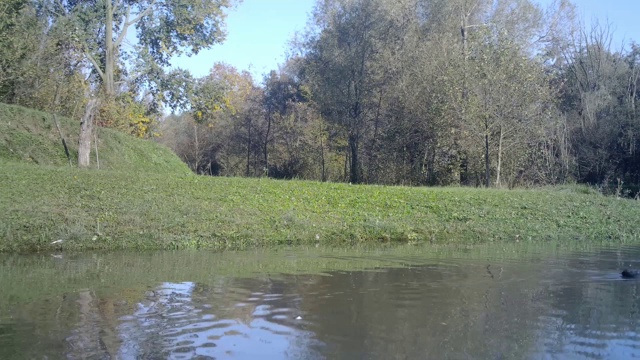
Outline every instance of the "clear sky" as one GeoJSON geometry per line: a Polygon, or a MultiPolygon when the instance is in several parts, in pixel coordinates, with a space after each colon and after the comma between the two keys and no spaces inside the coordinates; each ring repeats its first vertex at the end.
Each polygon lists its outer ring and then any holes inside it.
{"type": "MultiPolygon", "coordinates": [[[[194,75],[199,77],[207,74],[215,62],[225,62],[241,70],[249,70],[258,82],[262,80],[263,75],[274,69],[284,61],[289,42],[297,31],[303,31],[316,0],[244,0],[241,4],[228,12],[227,23],[228,36],[225,42],[190,58],[185,56],[171,61],[174,66],[189,69],[194,75]]],[[[628,43],[632,39],[640,43],[640,0],[574,0],[579,14],[588,25],[594,17],[602,23],[610,23],[614,32],[614,48],[618,49],[623,39],[628,43]]],[[[549,3],[553,0],[535,0],[544,5],[549,3]]]]}
{"type": "MultiPolygon", "coordinates": [[[[613,32],[614,50],[619,50],[623,41],[628,46],[633,39],[636,43],[640,43],[640,0],[571,0],[576,6],[578,14],[588,27],[592,19],[596,19],[601,25],[610,24],[613,32]]],[[[543,4],[548,4],[552,0],[536,0],[543,4]]]]}
{"type": "Polygon", "coordinates": [[[262,81],[262,75],[274,69],[284,62],[288,44],[297,31],[303,31],[316,0],[244,0],[236,8],[229,11],[227,19],[227,37],[225,42],[190,58],[185,56],[179,58],[172,61],[172,65],[190,70],[196,76],[202,76],[207,74],[215,62],[225,62],[235,67],[239,70],[249,70],[257,81],[262,81]]]}

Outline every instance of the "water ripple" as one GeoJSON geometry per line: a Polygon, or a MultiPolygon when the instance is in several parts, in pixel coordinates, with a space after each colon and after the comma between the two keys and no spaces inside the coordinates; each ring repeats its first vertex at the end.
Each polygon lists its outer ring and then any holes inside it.
{"type": "MultiPolygon", "coordinates": [[[[251,277],[211,275],[210,270],[196,281],[155,281],[164,278],[158,275],[135,284],[103,286],[104,276],[99,282],[77,286],[78,278],[68,279],[70,288],[58,296],[34,301],[0,303],[0,358],[166,358],[170,359],[339,358],[393,359],[454,358],[503,359],[622,359],[640,357],[640,281],[621,281],[619,272],[622,267],[640,267],[640,247],[618,247],[566,253],[552,251],[511,258],[486,254],[474,257],[464,253],[437,259],[417,252],[406,256],[386,256],[384,252],[354,256],[331,256],[326,258],[334,267],[336,262],[353,264],[354,270],[329,271],[308,275],[275,275],[261,274],[251,277]],[[369,271],[359,261],[380,265],[369,271]]],[[[175,279],[178,266],[172,263],[172,255],[164,254],[157,266],[169,265],[166,279],[175,279]]],[[[138,263],[127,256],[108,265],[115,269],[138,263]]],[[[86,260],[67,265],[71,267],[90,262],[86,260]]],[[[50,269],[31,271],[45,275],[50,269]]],[[[190,264],[182,262],[180,266],[189,268],[190,264]]],[[[6,275],[12,269],[2,268],[6,275]]]]}

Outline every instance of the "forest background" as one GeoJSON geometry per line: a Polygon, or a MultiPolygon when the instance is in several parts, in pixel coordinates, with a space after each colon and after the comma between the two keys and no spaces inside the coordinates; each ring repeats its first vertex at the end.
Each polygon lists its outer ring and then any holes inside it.
{"type": "MultiPolygon", "coordinates": [[[[610,25],[592,21],[587,28],[579,19],[575,5],[565,0],[543,5],[527,0],[317,0],[306,29],[293,38],[283,64],[260,79],[250,72],[224,63],[211,64],[211,71],[202,77],[170,64],[177,56],[197,53],[225,40],[225,15],[236,3],[226,0],[201,1],[189,0],[3,0],[0,4],[0,101],[82,120],[84,135],[90,135],[92,125],[118,129],[134,136],[153,139],[170,147],[195,173],[219,176],[240,176],[401,185],[450,185],[503,187],[537,186],[573,182],[595,185],[603,191],[636,197],[640,183],[640,116],[638,109],[640,74],[640,48],[632,39],[619,44],[610,25]]],[[[82,137],[78,165],[87,167],[91,136],[82,137]]]]}

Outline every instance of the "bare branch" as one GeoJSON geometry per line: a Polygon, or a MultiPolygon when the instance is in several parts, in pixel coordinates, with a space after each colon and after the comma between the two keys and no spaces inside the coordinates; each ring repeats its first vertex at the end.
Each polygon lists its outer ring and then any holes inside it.
{"type": "Polygon", "coordinates": [[[120,34],[114,43],[114,48],[118,48],[124,39],[126,35],[129,25],[130,27],[129,21],[130,11],[130,7],[127,7],[126,12],[124,23],[122,30],[120,34]]]}
{"type": "Polygon", "coordinates": [[[148,8],[141,12],[140,14],[130,21],[129,21],[124,25],[127,27],[136,23],[145,16],[149,15],[151,13],[156,2],[156,0],[155,0],[153,1],[152,1],[148,8]]]}
{"type": "MultiPolygon", "coordinates": [[[[129,18],[131,14],[131,7],[127,6],[125,18],[120,35],[117,38],[114,43],[114,45],[116,48],[120,46],[126,36],[127,31],[130,26],[133,25],[139,21],[145,16],[150,14],[153,10],[153,6],[154,6],[157,0],[153,0],[147,9],[143,11],[134,18],[130,20],[129,18]]],[[[118,0],[115,5],[118,6],[121,4],[122,0],[118,0]]]]}
{"type": "Polygon", "coordinates": [[[91,54],[87,51],[84,52],[84,53],[87,58],[92,64],[98,73],[101,79],[104,81],[104,73],[100,68],[100,67],[96,61],[91,54]]]}
{"type": "MultiPolygon", "coordinates": [[[[127,7],[126,12],[124,23],[120,34],[114,43],[115,48],[119,47],[126,36],[127,31],[130,26],[136,23],[145,16],[151,13],[156,2],[156,0],[151,2],[148,8],[143,11],[139,14],[133,19],[129,21],[129,17],[131,13],[131,6],[127,7]]],[[[117,4],[118,4],[122,1],[119,0],[117,4]]]]}

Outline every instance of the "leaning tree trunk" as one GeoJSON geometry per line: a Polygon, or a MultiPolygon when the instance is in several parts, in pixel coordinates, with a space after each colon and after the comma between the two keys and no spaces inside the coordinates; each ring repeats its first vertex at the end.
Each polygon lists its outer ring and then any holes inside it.
{"type": "Polygon", "coordinates": [[[86,106],[85,113],[82,118],[78,150],[78,166],[81,168],[85,168],[89,166],[90,162],[91,140],[93,125],[93,120],[98,103],[98,99],[95,98],[90,100],[86,106]]]}

